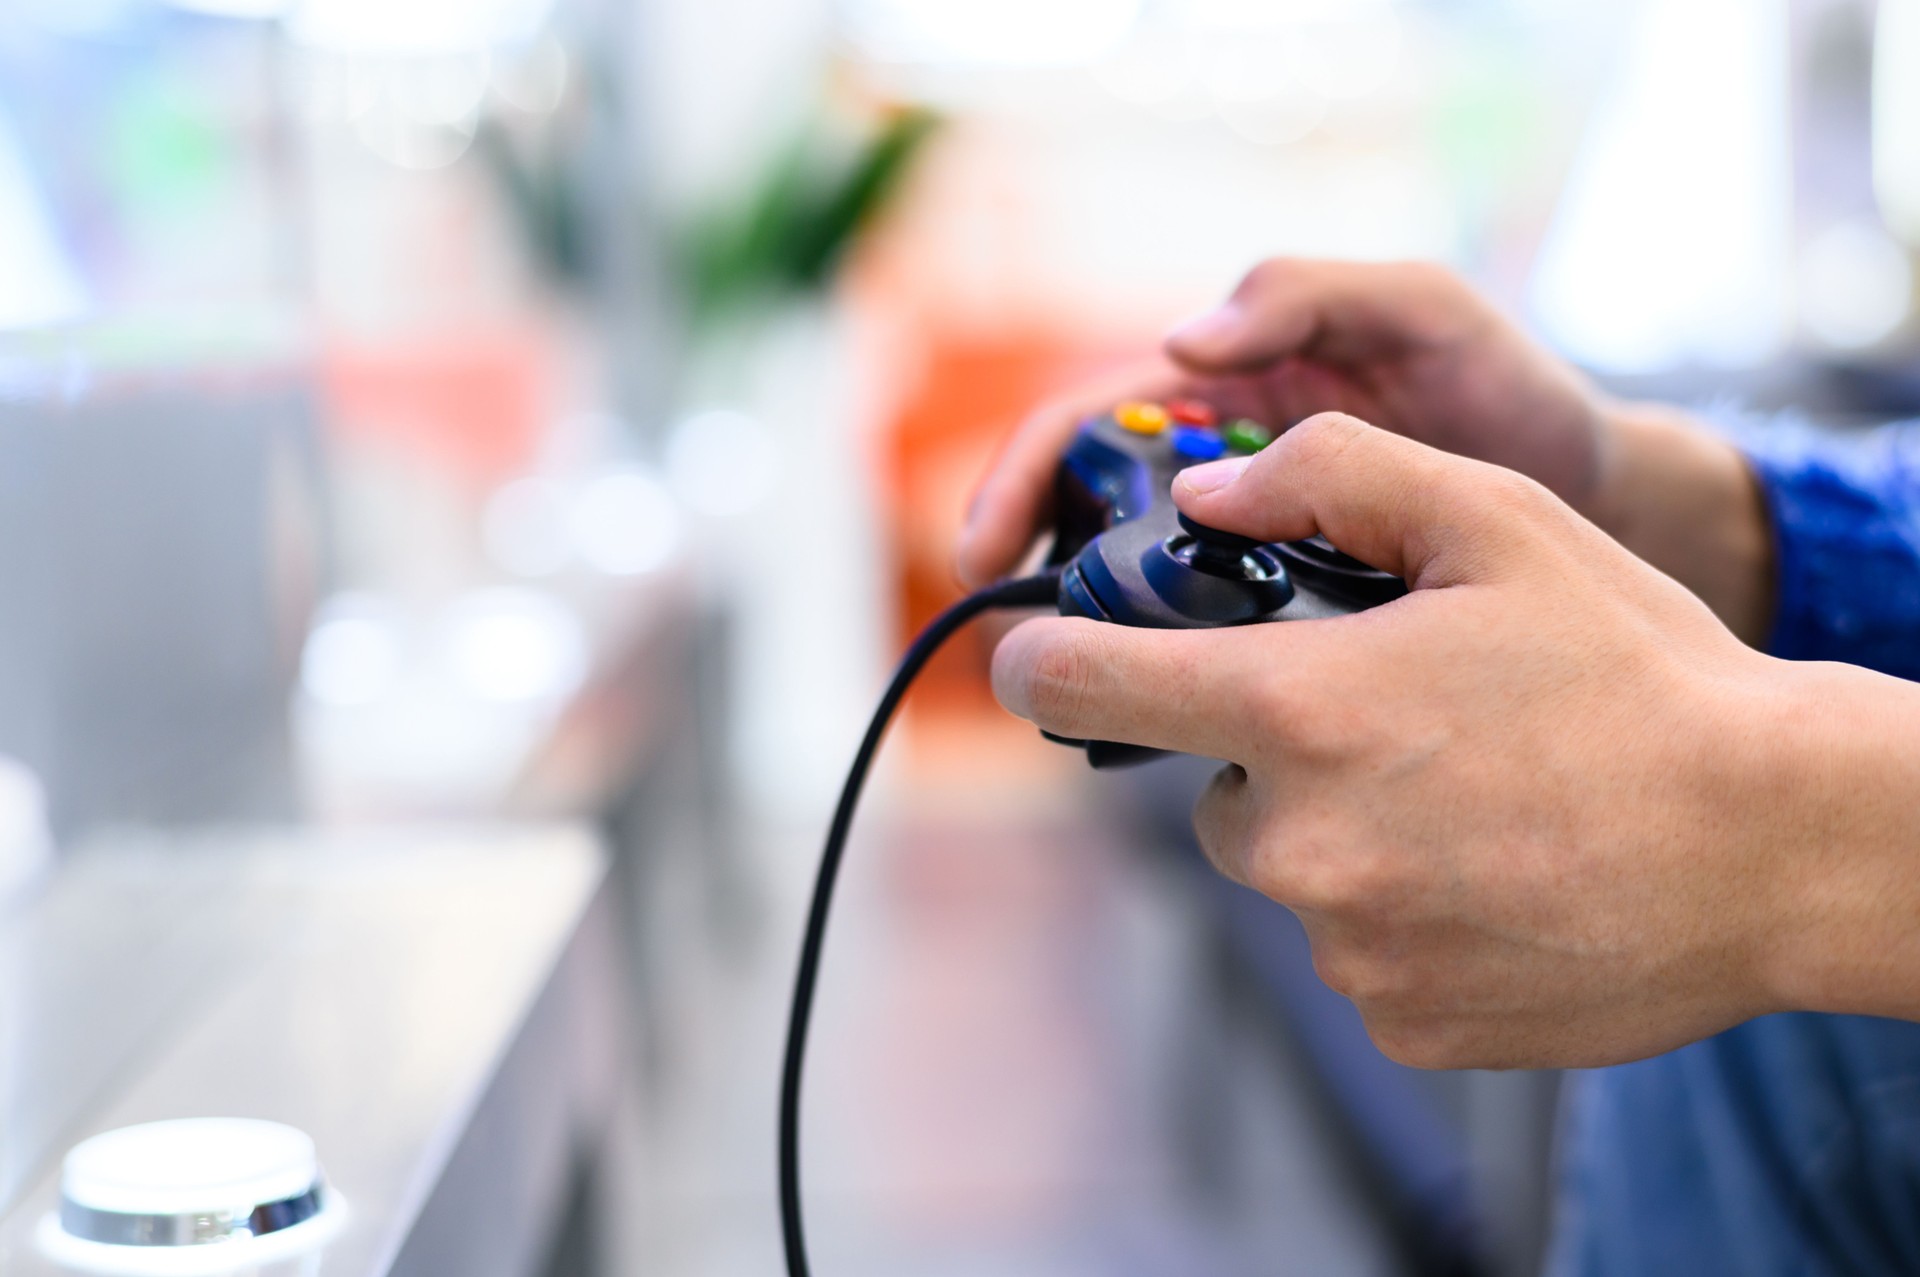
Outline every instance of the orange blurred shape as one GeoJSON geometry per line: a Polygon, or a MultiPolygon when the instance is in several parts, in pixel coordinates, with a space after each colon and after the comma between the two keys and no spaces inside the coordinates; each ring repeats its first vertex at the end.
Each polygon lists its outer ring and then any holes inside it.
{"type": "MultiPolygon", "coordinates": [[[[917,362],[921,375],[902,389],[884,436],[884,465],[890,541],[898,556],[896,648],[902,649],[938,612],[962,596],[953,568],[954,547],[973,490],[1011,429],[1037,404],[1113,360],[1116,352],[1071,332],[1035,327],[1020,331],[944,330],[936,324],[926,331],[917,362]]],[[[942,757],[1039,740],[1030,727],[1007,716],[993,699],[987,675],[993,640],[1002,630],[989,623],[966,630],[932,661],[917,683],[910,713],[926,730],[913,733],[916,752],[939,748],[942,757]]]]}
{"type": "Polygon", "coordinates": [[[532,460],[549,407],[551,360],[548,343],[539,332],[501,332],[413,337],[387,342],[331,342],[322,357],[322,388],[331,430],[344,443],[402,451],[483,489],[525,469],[532,460]]]}

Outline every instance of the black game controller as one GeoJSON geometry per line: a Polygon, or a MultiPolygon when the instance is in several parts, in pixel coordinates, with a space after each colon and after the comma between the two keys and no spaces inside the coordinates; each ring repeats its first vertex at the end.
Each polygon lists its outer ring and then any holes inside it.
{"type": "MultiPolygon", "coordinates": [[[[1402,580],[1351,558],[1321,538],[1270,545],[1195,523],[1177,511],[1170,496],[1171,480],[1181,468],[1226,456],[1256,453],[1272,440],[1266,428],[1245,419],[1219,426],[1211,406],[1190,400],[1167,404],[1129,402],[1083,424],[1056,472],[1056,535],[1048,562],[1062,569],[1058,599],[1060,613],[1125,625],[1167,629],[1207,628],[1352,614],[1389,601],[1407,592],[1402,580]]],[[[1147,761],[1163,751],[1125,743],[1071,740],[1049,734],[1049,739],[1084,748],[1092,767],[1105,769],[1147,761]]]]}

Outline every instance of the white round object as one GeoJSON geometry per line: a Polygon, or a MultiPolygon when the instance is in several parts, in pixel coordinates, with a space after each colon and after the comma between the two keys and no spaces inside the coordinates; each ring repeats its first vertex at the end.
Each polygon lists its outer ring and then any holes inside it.
{"type": "Polygon", "coordinates": [[[101,1134],[76,1145],[65,1159],[62,1187],[66,1199],[92,1209],[135,1214],[201,1213],[246,1208],[297,1196],[311,1189],[319,1175],[317,1157],[311,1138],[291,1126],[260,1120],[221,1118],[196,1118],[147,1123],[101,1134]]]}
{"type": "Polygon", "coordinates": [[[83,1141],[69,1152],[63,1165],[60,1212],[48,1214],[37,1233],[42,1250],[63,1264],[100,1273],[169,1275],[219,1272],[274,1261],[312,1248],[333,1234],[342,1218],[343,1204],[324,1181],[312,1140],[300,1130],[278,1123],[253,1119],[195,1118],[154,1122],[111,1131],[83,1141]]]}

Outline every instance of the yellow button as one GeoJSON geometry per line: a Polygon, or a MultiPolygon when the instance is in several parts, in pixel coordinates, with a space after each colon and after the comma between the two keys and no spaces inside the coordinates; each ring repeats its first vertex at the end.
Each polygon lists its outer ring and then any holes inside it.
{"type": "Polygon", "coordinates": [[[1138,401],[1122,403],[1114,409],[1115,420],[1123,429],[1145,435],[1157,435],[1168,427],[1170,420],[1169,412],[1161,404],[1138,401]]]}

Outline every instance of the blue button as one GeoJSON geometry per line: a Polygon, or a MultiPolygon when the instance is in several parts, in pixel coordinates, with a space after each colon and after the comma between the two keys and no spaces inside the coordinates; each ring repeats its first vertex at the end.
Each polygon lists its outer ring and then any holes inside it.
{"type": "Polygon", "coordinates": [[[1182,457],[1197,461],[1210,461],[1223,456],[1227,448],[1226,442],[1220,435],[1209,429],[1186,426],[1176,426],[1172,433],[1172,446],[1175,453],[1182,457]]]}

